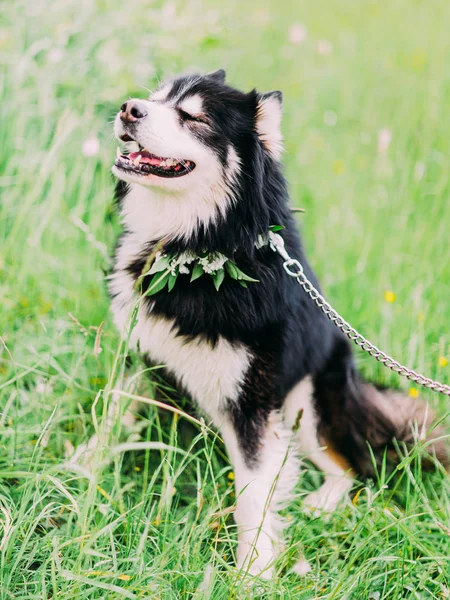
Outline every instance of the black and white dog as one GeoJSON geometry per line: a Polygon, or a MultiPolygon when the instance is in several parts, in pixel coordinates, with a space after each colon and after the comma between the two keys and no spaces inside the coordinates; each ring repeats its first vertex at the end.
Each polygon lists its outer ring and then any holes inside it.
{"type": "MultiPolygon", "coordinates": [[[[262,242],[272,226],[280,226],[287,251],[303,264],[308,278],[317,286],[317,282],[307,262],[290,210],[287,188],[280,166],[282,93],[243,93],[225,84],[225,73],[221,70],[210,74],[184,76],[167,82],[146,100],[133,99],[124,103],[115,120],[115,134],[120,141],[131,142],[128,153],[119,152],[112,172],[119,178],[118,193],[124,232],[117,246],[114,268],[109,280],[114,319],[121,332],[153,363],[165,365],[167,372],[221,432],[234,468],[237,502],[235,517],[239,533],[237,557],[239,567],[269,578],[273,572],[281,526],[276,510],[291,497],[300,470],[297,455],[305,456],[326,474],[322,487],[304,500],[310,508],[332,510],[349,491],[355,475],[370,476],[373,466],[369,445],[376,453],[393,446],[393,439],[411,442],[427,428],[431,418],[425,407],[396,392],[377,388],[361,380],[356,371],[349,343],[315,306],[295,281],[284,272],[281,258],[262,242]],[[130,313],[139,302],[137,321],[130,332],[130,313]],[[152,264],[163,258],[161,269],[151,269],[152,264]],[[193,277],[194,263],[200,266],[200,276],[193,277]]],[[[302,559],[296,567],[299,573],[308,571],[308,563],[302,559]]]]}

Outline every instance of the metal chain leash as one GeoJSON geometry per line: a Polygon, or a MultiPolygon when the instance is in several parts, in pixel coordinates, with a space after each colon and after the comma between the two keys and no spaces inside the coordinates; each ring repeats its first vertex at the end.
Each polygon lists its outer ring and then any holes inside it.
{"type": "Polygon", "coordinates": [[[308,279],[305,274],[303,267],[299,261],[290,257],[285,247],[283,238],[278,234],[271,232],[269,234],[269,244],[272,250],[279,253],[284,260],[283,267],[287,274],[296,279],[306,293],[322,311],[332,323],[352,341],[364,351],[381,363],[393,371],[422,386],[447,396],[450,396],[450,386],[441,383],[428,378],[401,364],[385,353],[369,341],[349,324],[344,318],[340,316],[324,298],[308,279]]]}

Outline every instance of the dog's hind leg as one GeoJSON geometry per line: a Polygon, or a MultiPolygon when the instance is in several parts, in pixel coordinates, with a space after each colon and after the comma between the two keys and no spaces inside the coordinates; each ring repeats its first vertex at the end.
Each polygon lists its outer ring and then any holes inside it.
{"type": "Polygon", "coordinates": [[[352,488],[353,482],[353,473],[345,458],[328,447],[325,441],[321,443],[318,436],[318,420],[313,403],[313,386],[310,378],[306,377],[293,388],[286,398],[283,409],[286,426],[294,432],[296,444],[302,457],[308,459],[323,471],[325,477],[324,482],[320,488],[306,497],[304,503],[308,509],[316,511],[333,511],[352,488]]]}
{"type": "Polygon", "coordinates": [[[292,436],[285,429],[278,411],[271,412],[262,422],[254,421],[236,410],[237,414],[231,419],[222,424],[221,433],[224,440],[234,468],[237,504],[234,518],[238,528],[237,566],[253,575],[259,575],[264,578],[272,578],[274,571],[274,563],[283,523],[276,511],[292,498],[292,490],[298,478],[298,462],[290,443],[292,436]]]}

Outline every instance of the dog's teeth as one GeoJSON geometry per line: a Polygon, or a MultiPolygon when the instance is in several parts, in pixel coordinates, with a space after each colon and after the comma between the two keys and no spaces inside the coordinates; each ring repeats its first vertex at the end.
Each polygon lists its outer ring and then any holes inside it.
{"type": "Polygon", "coordinates": [[[116,152],[116,159],[120,159],[121,155],[121,151],[119,147],[117,147],[116,152]]]}
{"type": "Polygon", "coordinates": [[[169,166],[168,164],[168,160],[165,160],[161,161],[159,166],[166,167],[164,166],[169,166]]]}
{"type": "Polygon", "coordinates": [[[137,167],[138,167],[140,163],[142,157],[143,156],[139,155],[134,159],[133,164],[137,167]]]}
{"type": "Polygon", "coordinates": [[[176,161],[174,159],[170,158],[166,160],[166,162],[167,166],[171,167],[175,165],[176,163],[176,161]]]}

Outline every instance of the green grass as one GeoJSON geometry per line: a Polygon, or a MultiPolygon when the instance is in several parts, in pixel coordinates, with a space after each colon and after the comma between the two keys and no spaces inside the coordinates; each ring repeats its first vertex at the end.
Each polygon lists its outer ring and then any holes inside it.
{"type": "MultiPolygon", "coordinates": [[[[229,81],[243,89],[284,90],[285,167],[294,204],[307,210],[300,218],[308,251],[330,300],[358,329],[401,361],[448,384],[450,364],[450,203],[450,123],[447,117],[450,100],[450,14],[447,0],[358,1],[354,0],[214,2],[188,1],[134,3],[73,0],[3,1],[0,25],[0,342],[0,599],[186,598],[246,598],[250,595],[232,564],[237,536],[230,512],[235,500],[223,445],[214,434],[178,415],[150,407],[133,439],[154,445],[116,454],[111,463],[98,461],[92,473],[68,468],[64,455],[93,434],[92,408],[100,426],[125,354],[110,319],[104,274],[119,226],[113,212],[110,167],[115,150],[110,121],[125,97],[144,94],[158,79],[185,69],[227,68],[229,81]],[[297,22],[307,27],[307,39],[298,45],[289,41],[289,27],[297,22]],[[393,133],[386,153],[377,152],[378,135],[384,128],[393,133]],[[85,157],[81,146],[91,136],[99,141],[99,153],[85,157]],[[97,329],[104,320],[100,355],[93,353],[97,329]],[[387,289],[396,294],[394,303],[385,300],[387,289]]],[[[302,513],[302,496],[320,483],[320,475],[312,471],[299,477],[298,496],[288,513],[292,524],[277,580],[262,584],[267,598],[447,598],[450,593],[450,489],[448,477],[440,470],[424,475],[408,458],[386,487],[385,473],[362,490],[356,501],[325,520],[302,513]],[[299,549],[313,563],[313,573],[301,580],[287,572],[299,549]]],[[[372,380],[409,387],[366,356],[357,356],[363,373],[372,380]]],[[[422,394],[443,415],[449,403],[429,393],[422,394]]],[[[117,428],[109,440],[112,447],[120,437],[117,428]]]]}

